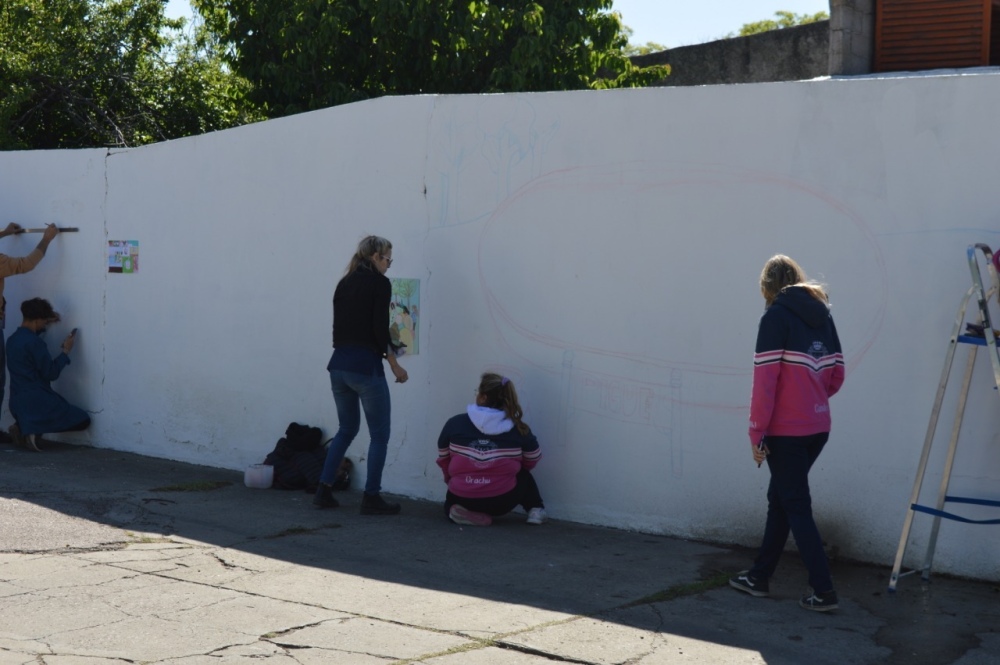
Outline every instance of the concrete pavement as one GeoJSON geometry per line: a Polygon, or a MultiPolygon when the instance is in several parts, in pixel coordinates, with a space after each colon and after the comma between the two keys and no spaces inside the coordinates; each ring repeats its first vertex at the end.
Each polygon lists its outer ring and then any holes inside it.
{"type": "Polygon", "coordinates": [[[935,577],[929,585],[908,576],[894,595],[886,592],[889,568],[833,561],[842,609],[830,614],[809,613],[796,605],[804,589],[805,571],[791,552],[771,583],[772,598],[756,599],[727,588],[726,576],[746,566],[753,554],[745,549],[554,521],[539,527],[524,525],[524,515],[507,516],[488,528],[458,527],[445,520],[438,504],[404,499],[400,517],[365,517],[358,515],[359,492],[338,493],[341,508],[315,511],[306,493],[245,489],[240,473],[111,451],[53,443],[37,454],[0,442],[0,665],[206,664],[247,663],[350,665],[400,664],[481,665],[720,663],[742,664],[855,663],[919,663],[977,665],[1000,662],[1000,594],[997,583],[935,577]]]}

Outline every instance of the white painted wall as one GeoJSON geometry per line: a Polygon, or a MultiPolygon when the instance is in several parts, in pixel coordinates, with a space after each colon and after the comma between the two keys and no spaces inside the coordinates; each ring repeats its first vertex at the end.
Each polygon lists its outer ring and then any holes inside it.
{"type": "MultiPolygon", "coordinates": [[[[970,243],[1000,244],[997,197],[1000,74],[981,74],[626,91],[382,99],[133,150],[0,154],[0,193],[6,222],[73,224],[82,231],[59,238],[35,273],[8,281],[12,332],[21,298],[47,296],[81,332],[73,363],[56,388],[94,413],[94,428],[74,441],[238,470],[263,458],[291,420],[320,426],[332,437],[337,422],[325,367],[330,351],[331,295],[359,237],[370,232],[388,236],[395,244],[391,275],[421,279],[421,355],[403,359],[411,379],[392,387],[393,432],[384,483],[386,491],[439,500],[445,490],[435,463],[435,440],[445,419],[463,409],[483,369],[499,370],[514,379],[546,456],[536,472],[551,514],[559,518],[754,546],[762,532],[767,472],[752,463],[745,429],[756,324],[763,307],[756,278],[769,255],[787,252],[829,285],[848,364],[846,387],[833,401],[834,433],[812,476],[820,530],[848,556],[891,567],[955,313],[970,282],[964,252],[970,243]],[[140,241],[140,270],[134,275],[107,275],[105,248],[108,239],[140,241]]],[[[953,494],[1000,500],[1000,411],[984,357],[970,399],[952,486],[953,494]]],[[[944,524],[934,570],[998,580],[999,528],[944,524]]],[[[913,562],[920,558],[930,518],[921,518],[914,532],[913,562]]],[[[28,250],[34,239],[14,238],[1,245],[11,255],[28,250]]],[[[943,423],[931,467],[939,469],[950,422],[943,423]]],[[[348,454],[363,458],[367,443],[364,430],[348,454]]],[[[56,329],[48,340],[53,349],[66,330],[56,329]]],[[[970,507],[971,517],[998,516],[970,507]]]]}

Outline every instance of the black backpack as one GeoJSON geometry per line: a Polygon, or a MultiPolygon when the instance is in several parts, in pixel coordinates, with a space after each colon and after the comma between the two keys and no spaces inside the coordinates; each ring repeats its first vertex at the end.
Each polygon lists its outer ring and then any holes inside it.
{"type": "MultiPolygon", "coordinates": [[[[325,462],[327,453],[326,443],[322,442],[322,431],[318,428],[293,422],[288,426],[284,437],[279,440],[274,450],[265,459],[263,463],[274,467],[273,482],[272,487],[276,489],[295,490],[303,490],[311,493],[316,491],[325,462]]],[[[345,457],[341,462],[333,486],[333,490],[344,490],[350,486],[350,472],[353,466],[351,461],[345,457]]]]}
{"type": "Polygon", "coordinates": [[[322,443],[322,431],[318,428],[292,422],[286,430],[285,437],[279,439],[273,451],[265,458],[264,463],[274,467],[273,482],[272,487],[278,489],[316,491],[326,456],[326,450],[322,443]]]}

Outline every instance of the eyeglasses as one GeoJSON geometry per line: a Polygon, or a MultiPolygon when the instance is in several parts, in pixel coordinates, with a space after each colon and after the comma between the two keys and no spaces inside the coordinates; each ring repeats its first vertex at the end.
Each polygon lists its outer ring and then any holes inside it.
{"type": "Polygon", "coordinates": [[[392,263],[393,263],[393,259],[384,255],[380,255],[381,257],[387,261],[387,267],[391,267],[392,263]]]}

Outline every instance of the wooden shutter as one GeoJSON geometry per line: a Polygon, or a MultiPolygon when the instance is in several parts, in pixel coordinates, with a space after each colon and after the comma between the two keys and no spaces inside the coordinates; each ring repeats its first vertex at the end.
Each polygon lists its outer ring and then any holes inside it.
{"type": "Polygon", "coordinates": [[[990,51],[989,64],[995,66],[1000,65],[1000,0],[993,0],[990,36],[990,51]]]}
{"type": "Polygon", "coordinates": [[[992,5],[999,0],[877,0],[875,71],[894,71],[981,66],[990,64],[992,16],[992,5]]]}

